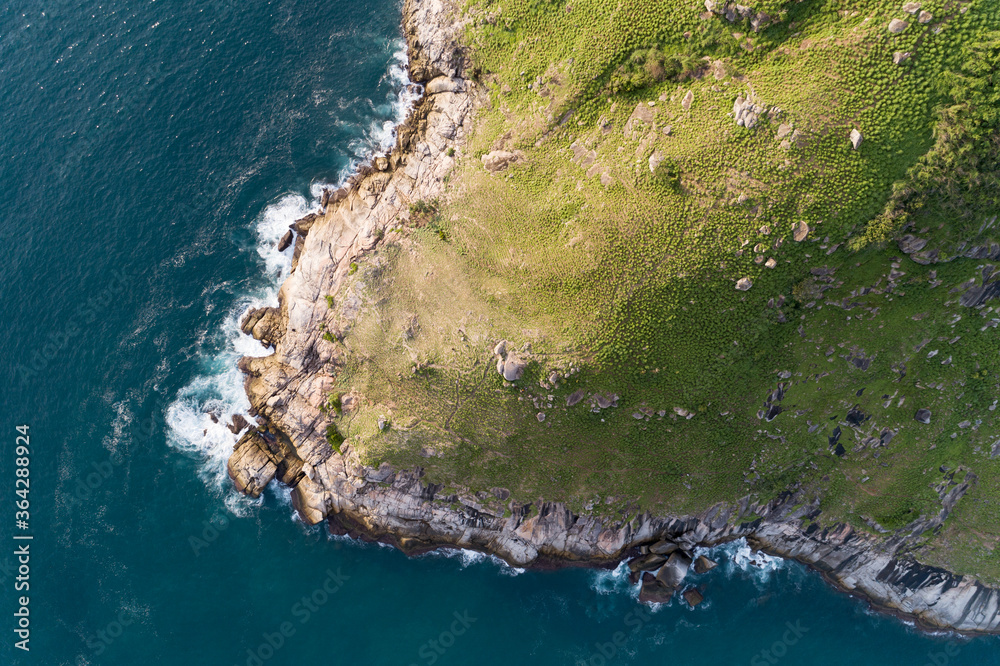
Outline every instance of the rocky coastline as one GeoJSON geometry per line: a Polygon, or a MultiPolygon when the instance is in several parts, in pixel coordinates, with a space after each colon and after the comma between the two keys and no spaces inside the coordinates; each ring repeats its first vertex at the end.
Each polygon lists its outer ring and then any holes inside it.
{"type": "MultiPolygon", "coordinates": [[[[745,499],[733,505],[720,504],[694,516],[656,516],[645,513],[616,519],[576,514],[561,503],[518,504],[501,488],[489,493],[449,493],[424,479],[423,470],[375,469],[362,465],[348,440],[336,451],[326,439],[327,418],[321,409],[334,384],[329,369],[341,361],[333,338],[340,332],[323,328],[331,311],[326,296],[341,293],[354,261],[380,244],[400,237],[399,219],[408,218],[410,204],[445,195],[445,178],[472,127],[475,110],[488,99],[468,73],[469,62],[460,43],[461,17],[451,0],[406,0],[403,10],[411,79],[425,91],[397,133],[396,147],[360,169],[342,189],[324,194],[321,210],[297,221],[282,242],[294,246],[293,272],[280,289],[278,307],[251,311],[243,320],[242,329],[275,351],[267,357],[244,357],[240,362],[257,424],[245,427],[229,461],[228,471],[239,491],[256,497],[273,478],[292,488],[293,505],[306,523],[328,522],[332,531],[389,543],[410,554],[449,546],[491,553],[517,567],[591,566],[610,567],[629,559],[635,582],[642,578],[642,600],[663,602],[682,590],[687,568],[710,566],[696,559],[694,550],[744,537],[753,548],[808,564],[839,589],[864,598],[878,609],[911,620],[924,629],[970,633],[1000,633],[1000,591],[974,579],[918,563],[909,553],[921,534],[940,525],[972,481],[954,484],[942,498],[942,513],[909,532],[873,536],[839,523],[824,526],[816,501],[797,491],[760,505],[745,499]]],[[[687,603],[697,603],[700,595],[688,595],[687,603]]],[[[346,395],[344,408],[356,397],[346,395]]]]}

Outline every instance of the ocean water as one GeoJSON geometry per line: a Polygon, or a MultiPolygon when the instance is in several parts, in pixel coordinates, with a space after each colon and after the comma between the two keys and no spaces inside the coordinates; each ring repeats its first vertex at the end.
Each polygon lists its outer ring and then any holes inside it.
{"type": "Polygon", "coordinates": [[[2,410],[0,453],[0,664],[78,665],[477,664],[805,664],[1000,664],[998,639],[928,636],[832,590],[802,566],[754,556],[738,542],[713,551],[722,566],[696,579],[707,601],[695,610],[677,602],[650,610],[638,604],[622,570],[517,571],[479,554],[451,552],[411,559],[383,546],[357,543],[295,521],[286,493],[271,487],[258,502],[237,496],[226,482],[223,463],[234,438],[204,411],[227,417],[246,408],[234,362],[240,354],[265,352],[236,331],[237,316],[251,304],[272,301],[289,261],[272,247],[289,222],[309,208],[324,183],[337,183],[368,153],[392,140],[391,128],[408,101],[396,0],[360,2],[193,0],[25,0],[0,6],[0,234],[6,254],[0,263],[2,410]],[[15,524],[15,450],[18,425],[27,425],[30,438],[30,507],[27,530],[15,524]],[[19,596],[29,596],[30,652],[15,648],[19,596]],[[30,543],[29,590],[17,592],[16,546],[30,543]]]}

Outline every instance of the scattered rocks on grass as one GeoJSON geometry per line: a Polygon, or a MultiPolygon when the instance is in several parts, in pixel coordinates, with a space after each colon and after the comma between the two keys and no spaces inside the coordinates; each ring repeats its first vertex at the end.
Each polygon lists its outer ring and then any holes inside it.
{"type": "Polygon", "coordinates": [[[754,102],[750,96],[745,97],[739,95],[734,103],[733,110],[733,114],[737,125],[749,129],[754,127],[757,123],[760,115],[766,112],[766,108],[754,102]]]}

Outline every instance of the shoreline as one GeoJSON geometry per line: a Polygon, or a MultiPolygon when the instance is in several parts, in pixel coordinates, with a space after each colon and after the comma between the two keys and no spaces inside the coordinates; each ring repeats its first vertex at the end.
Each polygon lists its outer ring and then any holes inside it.
{"type": "Polygon", "coordinates": [[[306,523],[326,521],[331,532],[389,544],[411,556],[442,548],[466,549],[493,555],[517,568],[548,569],[571,567],[613,568],[625,560],[649,556],[649,546],[665,542],[682,554],[745,537],[756,550],[804,564],[838,590],[866,601],[873,610],[912,622],[921,631],[979,635],[1000,633],[1000,591],[973,579],[921,564],[906,554],[915,536],[944,522],[947,508],[912,533],[875,537],[840,524],[821,529],[814,520],[821,515],[814,499],[790,492],[761,505],[744,498],[732,506],[719,504],[693,516],[654,516],[645,512],[626,521],[575,514],[561,503],[507,503],[511,517],[494,516],[487,505],[509,500],[498,493],[484,501],[469,493],[448,495],[422,481],[423,471],[364,467],[348,442],[336,453],[326,441],[320,407],[333,384],[323,369],[336,360],[335,346],[319,333],[330,308],[323,298],[340,292],[355,260],[384,242],[401,238],[394,225],[411,203],[445,193],[444,179],[455,163],[447,151],[460,150],[473,125],[474,112],[484,99],[475,82],[464,77],[465,64],[452,5],[448,0],[404,0],[403,19],[411,81],[426,89],[397,130],[396,145],[388,155],[376,155],[335,191],[324,195],[321,209],[293,223],[293,269],[279,290],[279,307],[253,310],[240,322],[243,330],[275,351],[271,356],[241,358],[246,391],[260,424],[245,431],[229,459],[228,472],[241,492],[255,497],[275,478],[292,488],[293,506],[306,523]]]}

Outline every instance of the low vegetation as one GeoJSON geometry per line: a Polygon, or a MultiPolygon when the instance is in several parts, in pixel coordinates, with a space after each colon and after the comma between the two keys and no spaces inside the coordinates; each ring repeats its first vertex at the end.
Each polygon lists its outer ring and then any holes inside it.
{"type": "Polygon", "coordinates": [[[932,18],[922,23],[898,3],[758,2],[732,20],[696,1],[470,0],[466,43],[491,101],[479,114],[474,134],[458,156],[446,199],[412,204],[406,232],[359,263],[350,288],[364,297],[364,314],[345,327],[346,364],[336,371],[337,390],[365,397],[334,421],[367,462],[424,467],[429,481],[480,491],[506,487],[517,500],[564,499],[575,509],[628,517],[638,510],[693,511],[750,494],[764,500],[793,487],[821,498],[820,524],[847,521],[864,531],[891,532],[941,512],[943,496],[966,480],[971,484],[939,531],[926,534],[918,553],[923,560],[1000,583],[1000,431],[995,410],[1000,392],[999,301],[974,298],[1000,264],[997,177],[1000,6],[984,0],[922,2],[932,18]],[[521,379],[508,383],[498,374],[493,349],[501,339],[529,362],[521,379]],[[505,170],[485,171],[481,156],[500,149],[520,155],[505,170]],[[893,18],[909,23],[898,35],[886,28],[893,18]],[[930,410],[929,424],[914,419],[918,409],[930,410]],[[567,399],[581,389],[586,397],[570,407],[567,399]]]}

